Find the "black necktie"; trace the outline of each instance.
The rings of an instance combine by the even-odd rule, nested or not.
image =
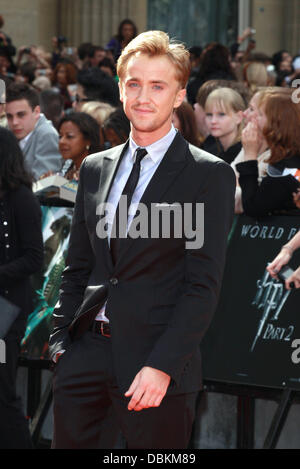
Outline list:
[[[121,196],[127,196],[127,215],[126,220],[128,220],[128,213],[132,198],[134,192],[138,182],[140,174],[141,161],[148,152],[144,149],[139,147],[136,151],[136,156],[134,164]],[[120,248],[120,244],[121,240],[119,236],[119,219],[120,205],[120,201],[119,201],[114,219],[112,230],[112,233],[115,233],[115,236],[111,236],[110,245],[113,262],[116,263]]]

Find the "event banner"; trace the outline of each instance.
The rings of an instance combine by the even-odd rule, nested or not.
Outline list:
[[[26,332],[21,344],[21,357],[29,359],[49,359],[48,350],[48,343],[49,335],[52,329],[52,315],[53,309],[58,299],[62,271],[65,269],[65,261],[69,239],[70,230],[73,213],[73,208],[42,206],[42,225],[44,245],[44,263],[42,271],[32,277],[33,288],[36,292],[34,306],[34,310],[28,317]]]
[[[282,247],[300,230],[299,217],[270,217],[259,223],[253,219],[245,216],[240,216],[236,218],[229,244],[222,288],[218,307],[211,325],[201,347],[203,357],[204,379],[223,382],[277,388],[300,389],[300,290],[286,290],[284,284],[272,278],[265,269],[279,252]],[[294,255],[289,265],[294,269],[300,265],[300,248]]]

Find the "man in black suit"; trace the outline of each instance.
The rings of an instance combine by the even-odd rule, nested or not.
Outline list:
[[[55,327],[50,339],[50,351],[57,364],[54,379],[54,431],[53,448],[96,448],[113,447],[113,433],[106,419],[115,417],[129,448],[185,448],[188,444],[194,415],[196,394],[201,388],[201,362],[199,344],[209,324],[218,299],[225,259],[227,239],[234,213],[235,178],[232,170],[226,163],[188,144],[172,125],[173,109],[179,107],[185,97],[185,88],[190,72],[189,54],[182,44],[173,43],[164,32],[150,31],[137,36],[124,50],[118,62],[121,101],[131,124],[131,136],[126,144],[86,158],[82,165],[71,233],[67,263],[62,282],[60,300],[54,312]],[[169,213],[169,226],[158,225],[158,210],[165,221]]]

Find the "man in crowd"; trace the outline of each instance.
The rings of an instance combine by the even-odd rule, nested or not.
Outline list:
[[[74,103],[74,107],[77,112],[79,112],[84,102],[91,101],[96,101],[105,102],[114,107],[118,106],[120,103],[118,86],[115,80],[97,67],[92,67],[87,69],[79,70],[77,78],[77,90],[76,99]]]
[[[100,62],[106,57],[106,53],[104,48],[101,46],[99,46],[93,45],[90,50],[89,55],[89,66],[92,67],[97,67],[99,63]]]
[[[86,158],[82,165],[70,239],[66,270],[63,275],[60,300],[54,311],[55,328],[49,342],[51,357],[57,362],[54,375],[54,429],[53,448],[103,448],[103,435],[112,437],[108,448],[114,448],[114,435],[106,419],[113,414],[121,429],[129,449],[187,448],[195,412],[195,401],[202,382],[199,344],[208,327],[217,303],[225,260],[227,240],[234,212],[235,177],[231,168],[224,162],[187,143],[172,125],[173,110],[181,105],[186,95],[185,87],[190,73],[189,53],[182,44],[173,43],[165,32],[149,31],[136,37],[123,51],[118,63],[121,99],[125,112],[131,123],[130,139],[126,144]],[[156,226],[152,210],[168,210],[182,207],[185,222],[175,223],[169,217],[170,229],[167,237],[162,226]],[[137,215],[144,213],[143,223],[147,221],[148,233],[136,237]],[[182,227],[194,229],[191,237]],[[120,235],[118,220],[126,235]],[[187,242],[196,236],[195,244]],[[175,225],[182,230],[175,234]],[[202,208],[204,217],[199,216]]]
[[[55,128],[57,129],[60,121],[64,115],[64,102],[63,98],[59,92],[55,89],[51,88],[52,89],[46,89],[40,92],[40,105],[42,113],[45,115],[47,119],[51,121]]]
[[[39,98],[38,93],[26,84],[16,84],[11,85],[7,88],[6,101],[6,112],[9,129],[14,133],[18,140],[24,155],[26,168],[32,173],[35,180],[39,179],[42,175],[50,171],[57,172],[61,169],[62,163],[62,159],[58,147],[58,134],[56,130],[40,111]]]

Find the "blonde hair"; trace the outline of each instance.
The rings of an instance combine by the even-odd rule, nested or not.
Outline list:
[[[99,125],[101,126],[105,120],[105,119],[116,109],[109,104],[104,102],[93,101],[89,101],[89,102],[84,103],[81,109],[81,111],[86,113],[90,115],[95,119],[96,119]]]
[[[263,63],[259,62],[251,62],[246,64],[244,68],[244,78],[250,90],[254,92],[260,87],[264,87],[268,86],[269,82],[269,76],[266,67]]]
[[[191,68],[190,55],[188,51],[182,43],[179,43],[169,38],[167,33],[160,31],[148,31],[139,35],[130,42],[124,49],[117,63],[117,73],[121,81],[123,79],[126,71],[126,67],[129,60],[132,56],[139,54],[145,54],[150,57],[161,56],[165,56],[172,62],[175,67],[177,80],[180,84],[182,88],[185,88],[190,75]]]
[[[233,89],[223,87],[225,88],[219,88],[211,92],[207,98],[205,105],[205,109],[211,108],[213,104],[216,104],[219,108],[223,110],[227,113],[235,113],[241,111],[245,111],[246,107],[245,103],[242,97],[238,92]]]
[[[240,94],[235,90],[231,88],[227,88],[219,88],[211,92],[208,97],[205,104],[205,110],[206,112],[211,109],[214,104],[221,110],[228,114],[236,113],[240,112],[244,112],[246,108],[245,102]],[[238,126],[238,136],[237,141],[240,140],[243,125],[243,121]]]

